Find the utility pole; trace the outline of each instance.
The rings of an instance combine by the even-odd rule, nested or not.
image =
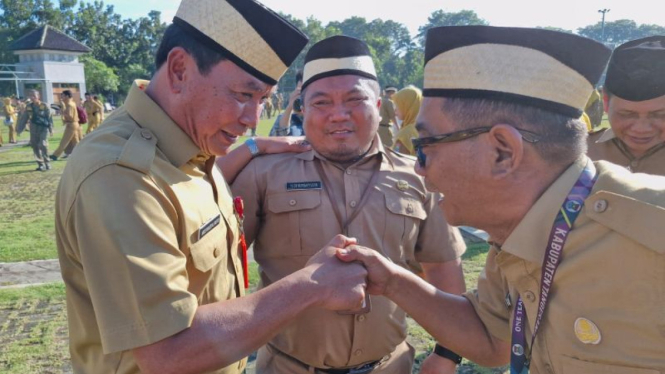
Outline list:
[[[605,41],[605,37],[604,33],[605,25],[605,19],[606,13],[610,11],[610,9],[602,9],[597,11],[602,14],[601,33],[601,39],[604,44]]]

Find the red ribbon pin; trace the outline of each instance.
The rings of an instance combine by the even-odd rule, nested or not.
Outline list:
[[[240,234],[239,242],[241,253],[241,258],[243,270],[243,274],[245,290],[249,288],[248,273],[247,243],[246,242],[243,225],[244,217],[244,205],[242,197],[238,196],[233,199],[235,211],[239,222],[239,226]]]

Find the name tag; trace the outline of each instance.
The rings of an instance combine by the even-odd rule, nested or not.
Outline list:
[[[198,241],[202,238],[207,234],[214,228],[220,224],[221,220],[221,216],[219,213],[218,215],[209,220],[200,227],[198,231]]]
[[[287,183],[286,185],[287,191],[311,190],[321,190],[322,188],[322,182],[318,181],[311,181],[307,182],[295,182]]]

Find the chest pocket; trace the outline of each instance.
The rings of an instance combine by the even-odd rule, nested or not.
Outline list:
[[[427,213],[421,201],[418,199],[402,191],[391,190],[384,191],[385,201],[387,210],[383,241],[384,243],[383,253],[394,261],[401,259],[401,265],[410,267],[413,271],[419,271],[419,266],[415,259],[415,252],[411,249],[415,248],[418,237],[419,227],[423,220],[427,219]],[[398,246],[393,244],[398,242]]]
[[[313,233],[306,231],[318,226],[322,220],[320,213],[316,208],[321,205],[321,190],[305,191],[279,193],[268,196],[267,201],[268,216],[264,231],[265,236],[272,241],[261,247],[262,255],[269,257],[281,257],[291,255],[300,255],[306,253],[313,253],[320,248],[309,250],[310,245],[308,243]]]
[[[222,264],[226,264],[228,254],[227,231],[226,224],[223,217],[221,217],[220,223],[202,238],[191,245],[190,250],[194,267],[201,272],[208,272],[222,260]]]

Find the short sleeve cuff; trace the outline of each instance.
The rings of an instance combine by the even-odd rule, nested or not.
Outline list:
[[[169,308],[161,308],[152,312],[149,317],[145,315],[142,321],[135,321],[123,325],[104,328],[100,327],[104,354],[108,354],[116,352],[129,350],[140,347],[152,344],[159,341],[176,334],[190,327],[197,309],[198,305],[195,295],[189,295],[188,297],[172,302]]]
[[[469,291],[462,295],[470,301],[475,311],[490,334],[495,337],[505,342],[510,342],[511,338],[510,327],[510,321],[502,317],[492,313],[488,309],[484,308],[482,303],[479,299],[477,290]]]
[[[446,242],[426,250],[417,250],[415,253],[416,260],[421,263],[441,263],[455,260],[461,257],[466,252],[466,245],[463,238],[456,227],[448,226],[449,234]]]

